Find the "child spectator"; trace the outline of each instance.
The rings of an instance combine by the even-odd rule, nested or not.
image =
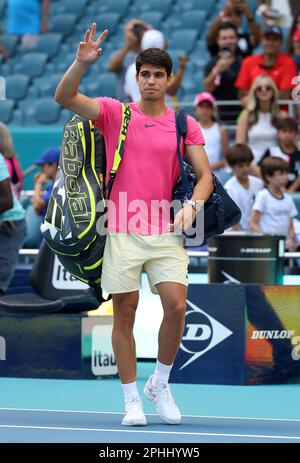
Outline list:
[[[37,166],[41,166],[41,172],[35,175],[34,184],[34,188],[33,205],[36,212],[39,215],[45,216],[46,211],[52,190],[58,166],[60,152],[59,148],[52,147],[43,151],[42,156],[34,162]]]
[[[267,186],[262,191],[258,192],[253,207],[253,212],[251,218],[251,226],[252,230],[260,233],[282,235],[286,237],[286,248],[291,251],[295,249],[295,235],[293,222],[293,218],[297,216],[297,210],[293,200],[290,195],[283,192],[288,182],[288,175],[289,167],[288,163],[279,157],[268,156],[261,164],[261,174]]]
[[[224,126],[218,123],[218,118],[216,114],[215,98],[208,92],[197,93],[194,100],[195,116],[201,128],[205,141],[205,147],[211,169],[218,178],[222,182],[225,175],[225,169],[224,171],[225,164],[224,153],[226,153],[228,149],[228,135]]]
[[[231,228],[233,230],[251,231],[250,222],[250,217],[252,212],[252,208],[257,192],[263,188],[263,183],[260,178],[249,175],[250,167],[254,157],[250,149],[247,145],[237,144],[229,148],[226,154],[226,159],[234,174],[234,176],[228,180],[224,186],[228,193],[240,208],[242,213],[241,221],[236,225]]]
[[[260,165],[263,160],[269,156],[281,157],[288,163],[289,167],[287,189],[290,192],[300,191],[300,152],[297,146],[298,125],[295,119],[288,117],[281,120],[277,123],[278,133],[278,145],[269,148],[265,153],[259,165]]]

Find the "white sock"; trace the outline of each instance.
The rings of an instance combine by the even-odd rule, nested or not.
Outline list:
[[[165,388],[167,383],[168,383],[170,372],[172,368],[173,364],[169,365],[165,365],[161,363],[157,360],[156,366],[152,380],[152,382],[153,386],[161,388]]]
[[[124,393],[125,401],[126,402],[135,397],[140,398],[140,396],[137,387],[137,383],[135,382],[131,382],[133,383],[121,384]]]

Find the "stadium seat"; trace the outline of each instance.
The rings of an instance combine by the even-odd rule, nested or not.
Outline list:
[[[143,2],[139,0],[134,3],[136,7],[140,18],[140,14],[145,11],[157,11],[161,12],[165,16],[171,9],[173,2],[173,0],[150,0]]]
[[[78,17],[84,14],[85,9],[87,5],[87,0],[63,0],[65,1],[60,1],[60,2],[53,5],[50,4],[50,14],[54,15],[57,14],[71,13],[76,15]]]
[[[0,43],[5,46],[5,47],[9,53],[10,57],[11,58],[14,54],[17,48],[17,46],[19,39],[17,36],[7,35],[1,35],[0,38]]]
[[[191,10],[195,10],[202,11],[206,12],[206,17],[208,17],[213,9],[215,4],[213,1],[201,0],[185,0],[183,1],[179,0],[175,3],[174,8],[175,11]]]
[[[163,17],[163,13],[159,11],[142,11],[139,15],[139,19],[141,19],[146,22],[152,25],[154,27],[152,28],[160,29]]]
[[[39,96],[40,97],[53,97],[57,86],[62,77],[62,73],[60,71],[59,73],[55,73],[48,76],[44,76],[34,79],[34,80],[33,84],[36,89]]]
[[[25,115],[24,123],[27,125],[45,125],[60,124],[61,108],[51,97],[45,97],[36,100],[34,105],[29,106],[25,112],[24,117]]]
[[[96,22],[97,28],[98,33],[100,34],[104,29],[108,29],[109,30],[109,34],[113,35],[117,30],[119,25],[120,19],[120,14],[115,12],[104,12],[96,16],[95,14],[87,20],[86,25],[89,28],[92,22],[92,21]],[[83,30],[85,30],[85,26],[84,28]]]
[[[71,13],[64,13],[66,14],[54,15],[51,19],[50,17],[49,26],[49,30],[52,32],[57,32],[62,33],[64,37],[66,37],[72,33],[76,23],[77,19],[78,19],[76,15]]]
[[[56,55],[60,50],[61,43],[63,37],[61,33],[49,33],[47,34],[43,34],[38,37],[38,40],[33,50],[31,51],[41,52],[45,53],[49,56],[52,57]]]
[[[198,33],[198,31],[197,30],[189,29],[179,29],[181,30],[176,30],[172,33],[171,33],[169,41],[169,47],[171,48],[180,49],[184,50],[186,54],[190,53],[195,45]]]
[[[8,76],[6,78],[6,98],[14,100],[18,100],[26,98],[28,91],[30,78],[26,75],[22,74],[14,74],[16,75]]]
[[[89,82],[86,82],[84,86],[87,96],[94,98],[99,96],[103,96],[115,98],[116,92],[116,78],[115,74],[108,72],[101,74],[95,78],[90,80]]]
[[[65,72],[69,66],[73,63],[76,55],[75,48],[74,51],[62,56],[62,59],[56,60],[52,63],[55,65],[55,72]]]
[[[130,0],[106,0],[102,2],[99,2],[99,0],[94,0],[89,7],[90,12],[91,11],[95,11],[98,13],[105,13],[103,12],[112,13],[119,13],[121,17],[122,16],[127,12],[130,2]]]
[[[13,114],[15,103],[13,100],[1,100],[0,103],[0,121],[6,124],[9,124],[11,121],[13,117]]]
[[[43,74],[45,70],[46,63],[48,59],[47,53],[34,52],[30,52],[21,56],[19,60],[13,67],[14,73],[22,73],[27,75],[30,77],[37,77]]]

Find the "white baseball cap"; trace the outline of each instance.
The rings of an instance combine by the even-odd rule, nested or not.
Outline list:
[[[150,48],[155,48],[164,49],[165,45],[165,39],[163,34],[160,30],[153,29],[146,31],[143,35],[141,45],[142,50],[144,50]]]

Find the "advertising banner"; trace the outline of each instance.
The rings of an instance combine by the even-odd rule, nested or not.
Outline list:
[[[243,285],[215,285],[189,285],[185,328],[180,347],[171,372],[171,382],[188,383],[233,384],[244,384],[244,354],[246,333],[245,329],[246,303]]]

